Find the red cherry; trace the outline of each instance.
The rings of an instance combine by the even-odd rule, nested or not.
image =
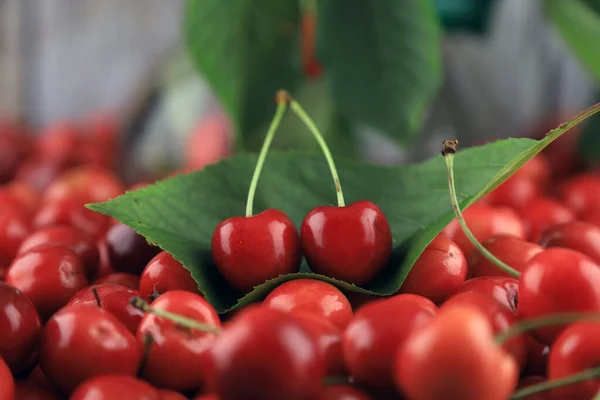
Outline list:
[[[324,387],[317,399],[320,400],[372,400],[372,397],[362,390],[358,388],[348,384],[338,384],[334,385],[329,385]]]
[[[68,167],[68,165],[47,159],[31,159],[22,163],[16,174],[15,181],[16,182],[27,185],[39,193],[40,193],[47,189]]]
[[[525,205],[521,210],[522,217],[528,232],[527,236],[530,242],[538,242],[542,233],[547,229],[553,226],[575,220],[576,216],[569,208],[557,201],[552,199],[540,197]]]
[[[138,400],[161,400],[158,391],[147,383],[131,376],[123,375],[102,375],[90,379],[81,384],[70,396],[69,400],[113,400],[117,399]]]
[[[213,344],[215,340],[215,335],[181,326],[171,321],[150,313],[145,315],[140,324],[136,336],[141,351],[146,351],[144,367],[142,373],[144,378],[158,387],[178,391],[185,391],[197,389],[205,381],[206,371],[206,352]],[[213,307],[202,297],[194,293],[183,291],[172,291],[163,294],[153,301],[151,306],[157,309],[168,311],[216,327],[220,327],[220,321]],[[147,344],[148,338],[152,341]]]
[[[182,264],[176,260],[168,253],[163,251],[155,256],[146,266],[141,275],[139,285],[141,295],[149,298],[154,295],[163,293],[174,290],[183,290],[199,294],[201,293],[198,288],[198,284],[193,279],[190,272],[184,268]]]
[[[600,324],[596,322],[577,322],[565,329],[556,339],[550,351],[548,377],[551,380],[563,378],[593,368],[597,368],[600,363]],[[592,399],[600,390],[600,381],[596,379],[588,379],[578,383],[564,386],[553,390],[552,395],[558,399],[583,400]]]
[[[492,236],[500,234],[509,234],[521,238],[525,238],[525,228],[521,219],[515,211],[506,207],[494,207],[482,204],[475,204],[468,208],[462,213],[467,225],[479,242],[485,241]],[[475,248],[464,233],[457,220],[455,219],[441,232],[447,236],[458,244],[468,259]]]
[[[382,211],[373,202],[362,200],[344,207],[328,206],[321,206],[315,208],[307,214],[302,223],[300,232],[303,251],[312,270],[316,273],[360,285],[370,282],[385,266],[391,254],[392,246],[392,235],[390,227]]]
[[[31,228],[31,218],[26,208],[22,206],[11,205],[6,201],[0,204],[0,263],[6,264],[10,264],[17,254],[20,245],[30,232]]]
[[[459,246],[454,241],[443,235],[438,235],[425,249],[419,257],[408,274],[400,289],[400,293],[409,293],[423,296],[438,304],[442,302],[453,293],[456,291],[457,287],[464,282],[467,274],[467,262],[463,253]]]
[[[13,262],[7,271],[6,282],[21,290],[33,303],[44,321],[55,312],[66,304],[75,293],[86,286],[88,282],[86,278],[85,270],[76,254],[66,247],[53,245],[41,245],[18,256]]]
[[[516,313],[519,294],[519,281],[513,278],[505,277],[480,277],[467,280],[465,283],[458,288],[455,294],[467,292],[476,292],[481,294],[490,295],[510,310]]]
[[[390,297],[392,296],[381,296],[368,293],[352,292],[348,292],[346,295],[351,305],[354,312],[355,312],[359,309],[366,304],[370,303],[370,302]]]
[[[9,185],[3,186],[0,190],[0,202],[4,208],[5,201],[13,204],[16,206],[24,207],[28,213],[34,213],[37,209],[39,205],[39,197],[36,191],[28,185],[13,180]]]
[[[130,298],[141,296],[140,292],[118,284],[101,284],[86,287],[75,294],[69,301],[69,305],[86,304],[100,307],[110,312],[133,333],[135,334],[144,313],[130,304]]]
[[[110,312],[95,306],[84,305],[66,307],[54,314],[43,328],[40,350],[40,365],[45,376],[58,387],[65,392],[70,392],[82,382],[92,377],[107,374],[122,374],[135,376],[140,360],[140,355],[135,338]]]
[[[544,250],[541,246],[510,235],[494,235],[481,244],[495,256],[509,266],[518,271],[522,270],[527,262],[535,255]],[[493,276],[510,276],[489,260],[480,251],[473,251],[469,264],[469,275],[474,277]]]
[[[133,274],[129,273],[113,273],[102,277],[93,282],[94,285],[107,284],[117,284],[134,290],[138,290],[139,286],[140,279],[138,275]]]
[[[269,279],[298,271],[301,258],[300,240],[292,221],[283,212],[273,209],[269,209],[250,217],[234,217],[227,219],[219,224],[214,231],[212,239],[212,255],[218,269],[230,285],[240,292],[245,293]]]
[[[40,245],[44,245],[48,244],[65,246],[77,254],[87,270],[88,277],[92,277],[97,273],[99,262],[99,254],[97,246],[93,239],[74,228],[69,226],[50,226],[35,231],[25,238],[21,244],[18,253],[22,254]]]
[[[111,263],[108,249],[108,245],[104,237],[97,241],[97,246],[99,257],[99,262],[97,274],[97,279],[102,278],[108,275],[115,273],[115,271]],[[137,289],[137,286],[134,288]]]
[[[30,148],[28,139],[24,128],[11,121],[0,121],[0,183],[9,182],[14,176],[22,160],[28,155]]]
[[[342,342],[344,359],[349,373],[357,382],[376,388],[386,388],[393,387],[393,374],[392,368],[396,351],[413,331],[420,329],[436,314],[437,308],[430,300],[420,296],[409,294],[401,294],[390,298],[372,302],[359,309],[343,334]]]
[[[324,376],[325,369],[320,351],[312,336],[302,328],[292,315],[276,310],[255,306],[241,311],[226,327],[210,350],[212,392],[217,394],[222,400],[251,400],[255,399],[274,400],[288,399],[307,400],[314,399],[321,389],[321,381]]]
[[[600,202],[600,177],[589,174],[584,174],[572,178],[561,187],[560,194],[566,205],[579,214],[583,215],[600,207],[598,205]]]
[[[0,356],[0,399],[15,400],[15,386],[14,379],[12,375],[11,371],[7,365]]]
[[[412,400],[460,399],[465,400],[507,400],[517,385],[518,369],[516,362],[501,348],[496,346],[493,336],[493,332],[488,320],[480,311],[470,306],[442,309],[433,320],[420,329],[414,331],[399,349],[396,357],[394,374],[398,388]]]
[[[515,175],[519,174],[527,177],[537,183],[539,186],[544,187],[550,182],[551,176],[551,166],[545,155],[539,154],[534,157],[525,163],[515,174]]]
[[[528,262],[520,278],[520,297],[518,305],[518,314],[520,318],[530,318],[559,313],[576,312],[600,312],[600,266],[591,259],[583,254],[569,249],[557,248],[550,248],[536,255]],[[537,329],[532,333],[537,339],[550,345],[565,327],[565,325],[555,326]]]
[[[125,189],[115,175],[111,172],[103,168],[92,166],[83,166],[66,172],[62,175],[45,190],[43,198],[44,202],[53,202],[73,198],[80,198],[85,203],[103,202],[116,197],[124,193]]]
[[[18,373],[30,367],[37,353],[41,324],[35,308],[27,296],[13,286],[0,282],[0,332],[2,332],[0,343],[0,358],[6,362],[14,373]]]
[[[29,375],[27,380],[34,385],[48,393],[57,394],[58,392],[56,388],[53,384],[49,382],[38,364],[32,371]]]
[[[521,209],[525,204],[542,195],[542,190],[537,182],[525,175],[516,173],[490,193],[487,197],[490,204],[497,206],[507,206],[517,210]]]
[[[31,382],[26,380],[16,381],[15,391],[16,395],[14,400],[61,400],[65,397],[60,396],[56,393],[51,391],[46,390],[37,386]]]
[[[548,356],[550,350],[549,346],[537,340],[530,335],[526,335],[526,339],[528,348],[527,363],[523,376],[546,376],[547,372]]]
[[[187,400],[187,398],[181,394],[180,393],[168,390],[158,390],[159,400]]]
[[[38,157],[52,160],[58,162],[66,162],[73,161],[76,157],[80,141],[80,130],[77,125],[69,121],[59,121],[45,128],[36,141],[36,153]]]
[[[578,221],[573,221],[563,224],[554,226],[545,231],[542,235],[539,242],[543,247],[560,247],[572,249],[591,257],[595,262],[600,264],[600,227],[589,223]]]
[[[154,256],[160,252],[160,249],[148,243],[144,237],[128,226],[120,223],[111,226],[106,235],[106,241],[108,248],[111,265],[118,271],[140,274],[147,264]]]
[[[263,305],[267,307],[287,312],[305,312],[317,315],[329,321],[340,329],[344,329],[352,318],[353,314],[351,306],[348,300],[342,292],[333,285],[322,281],[311,279],[296,279],[282,284],[272,291],[263,301]]]

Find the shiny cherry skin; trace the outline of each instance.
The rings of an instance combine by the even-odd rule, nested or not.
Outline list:
[[[453,241],[449,238],[443,235],[438,235],[425,249],[413,266],[402,285],[399,292],[420,295],[429,299],[438,304],[442,303],[445,299],[455,292],[457,288],[464,282],[467,275],[467,261],[460,247]]]
[[[145,352],[145,363],[141,374],[148,381],[159,388],[180,391],[187,391],[194,390],[201,386],[206,379],[206,361],[207,351],[214,343],[216,338],[215,334],[190,329],[179,325],[169,320],[159,317],[149,312],[143,318],[138,328],[136,335],[140,352]],[[220,327],[220,321],[214,308],[201,296],[187,291],[171,291],[163,294],[151,303],[152,307],[187,317],[214,327]]]
[[[537,317],[559,313],[578,312],[600,312],[600,266],[587,256],[573,250],[560,248],[552,248],[543,251],[532,258],[525,267],[520,278],[520,293],[517,313],[521,319]],[[533,336],[544,343],[551,344],[558,335],[565,329],[565,325],[557,325],[550,327],[540,328],[532,331]]]
[[[479,277],[465,281],[465,283],[458,288],[455,294],[466,292],[476,292],[482,294],[489,295],[493,297],[508,309],[516,313],[519,295],[519,281],[513,278],[507,277]]]
[[[87,380],[77,387],[68,400],[114,400],[118,399],[139,400],[161,400],[157,390],[147,383],[132,376],[112,374],[97,376]]]
[[[49,226],[35,231],[25,238],[21,244],[18,253],[22,254],[40,245],[50,244],[66,246],[78,255],[81,261],[85,267],[89,278],[93,278],[97,273],[99,262],[99,253],[98,248],[95,242],[92,238],[72,227],[68,226]]]
[[[478,309],[465,305],[461,307],[452,307],[440,311],[432,321],[414,332],[407,338],[404,345],[399,348],[396,355],[394,377],[399,390],[412,400],[460,399],[465,400],[507,400],[516,387],[518,378],[518,366],[512,357],[495,344],[492,329],[487,318]]]
[[[518,271],[522,270],[527,262],[535,255],[544,250],[541,246],[510,235],[494,235],[482,243],[485,248],[500,260],[514,269]],[[509,275],[489,260],[480,251],[474,251],[469,261],[469,275],[473,277],[496,276],[503,276],[508,277]]]
[[[344,329],[352,318],[353,314],[352,308],[346,296],[338,289],[333,285],[322,281],[311,279],[296,279],[282,284],[273,290],[265,299],[262,304],[267,307],[287,312],[307,312],[325,318],[340,329]]]
[[[510,234],[521,238],[525,238],[525,227],[519,215],[513,210],[507,207],[495,207],[483,204],[474,204],[468,208],[463,212],[463,216],[468,226],[478,241],[482,242],[495,235],[502,234]],[[441,232],[458,244],[467,259],[468,259],[475,248],[462,230],[456,218]]]
[[[86,380],[96,376],[108,374],[121,374],[135,376],[141,357],[135,338],[132,333],[109,312],[96,306],[88,305],[66,306],[53,315],[43,328],[40,349],[40,367],[49,381],[65,392],[69,393]]]
[[[578,322],[571,325],[558,336],[552,346],[550,351],[548,377],[551,380],[563,378],[590,369],[597,368],[600,363],[600,323],[599,322]],[[555,389],[551,392],[556,399],[585,400],[592,399],[600,390],[600,381],[596,379],[588,379],[581,382]]]
[[[196,283],[192,277],[190,271],[186,270],[181,263],[176,260],[168,253],[163,251],[156,255],[147,265],[144,269],[141,275],[139,285],[141,295],[149,298],[152,296],[159,295],[168,291],[177,290],[183,290],[198,294],[201,294]]]
[[[15,385],[13,376],[8,366],[0,356],[0,399],[15,400]]]
[[[372,400],[372,397],[368,395],[365,391],[354,386],[347,384],[337,384],[333,385],[328,385],[323,388],[320,394],[317,398],[317,400]]]
[[[527,230],[527,237],[530,242],[538,242],[543,232],[552,226],[576,220],[576,214],[569,208],[558,201],[549,198],[539,197],[525,205],[521,210],[521,214]]]
[[[187,398],[181,394],[180,393],[169,390],[158,390],[159,400],[187,400]]]
[[[119,272],[127,272],[136,274],[140,274],[151,259],[160,252],[160,249],[148,243],[145,238],[130,227],[123,224],[119,223],[110,227],[106,235],[106,239],[111,265]]]
[[[0,333],[2,331],[0,343],[0,358],[2,358],[15,374],[19,373],[31,366],[31,362],[37,354],[41,327],[41,323],[34,305],[25,294],[16,288],[0,281]]]
[[[110,312],[133,333],[135,334],[142,318],[145,314],[140,310],[132,306],[130,302],[130,298],[141,296],[140,292],[118,284],[101,284],[86,287],[75,294],[68,302],[69,305],[87,304],[97,306]]]
[[[596,263],[600,264],[600,227],[592,224],[580,221],[573,221],[571,222],[554,226],[545,231],[542,235],[539,242],[543,246],[548,248],[555,247],[560,247],[572,249],[584,254],[593,259]]]
[[[523,373],[523,376],[546,376],[547,374],[548,358],[550,350],[549,346],[540,342],[528,334],[526,338],[528,349],[527,362],[526,367]]]
[[[576,212],[578,214],[582,216],[589,212],[593,211],[599,207],[600,201],[600,177],[590,174],[583,174],[569,179],[560,189],[560,195],[566,205]]]
[[[301,261],[300,239],[292,221],[283,212],[273,209],[269,209],[250,217],[233,217],[225,220],[216,227],[212,237],[212,255],[218,270],[232,287],[241,293],[252,291],[253,287],[277,276],[297,272]]]
[[[378,389],[385,389],[393,387],[393,366],[396,350],[403,345],[409,335],[414,331],[420,329],[433,318],[437,310],[435,304],[423,297],[410,294],[400,294],[387,299],[378,300],[365,305],[359,309],[345,331],[342,338],[342,347],[347,369],[356,382]]]
[[[112,265],[110,261],[110,257],[108,249],[108,245],[104,237],[97,241],[97,246],[99,257],[99,261],[96,279],[101,278],[116,272]],[[136,285],[135,289],[139,288]]]
[[[29,380],[20,380],[16,382],[15,389],[15,400],[62,400],[65,398],[59,394],[55,391],[49,391],[43,388],[37,386]]]
[[[543,192],[541,187],[532,179],[525,175],[516,173],[490,193],[487,197],[490,204],[496,206],[507,206],[519,211],[523,206],[537,197],[541,196]]]
[[[210,350],[211,375],[209,381],[209,393],[215,393],[222,400],[253,400],[258,398],[266,400],[295,399],[300,400],[310,400],[315,398],[320,391],[325,372],[322,355],[312,336],[304,330],[291,314],[259,306],[250,306],[243,310],[232,319]]]
[[[99,278],[93,282],[94,285],[107,284],[117,284],[134,290],[138,290],[139,286],[140,278],[139,276],[131,273],[113,273]]]
[[[6,282],[22,291],[34,304],[41,318],[45,320],[66,304],[73,295],[87,285],[86,271],[77,255],[67,247],[55,245],[41,245],[18,256],[13,262],[7,271]]]
[[[11,204],[6,200],[0,203],[0,263],[7,265],[11,263],[17,254],[19,247],[24,239],[28,236],[31,230],[31,217],[27,209],[21,205]]]
[[[123,194],[125,190],[123,186],[116,176],[108,170],[97,166],[82,166],[68,171],[63,174],[44,191],[43,202],[52,202],[75,197],[81,198],[84,203],[88,203],[103,202]]]
[[[371,202],[362,200],[343,207],[331,206],[324,206],[316,207],[307,214],[301,225],[300,232],[302,248],[306,258],[313,272],[359,285],[368,283],[384,268],[390,257],[392,249],[392,233],[388,222],[381,209]]]

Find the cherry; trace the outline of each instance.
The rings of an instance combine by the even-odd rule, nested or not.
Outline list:
[[[515,211],[506,207],[494,207],[482,204],[475,204],[463,211],[463,216],[468,226],[478,241],[482,242],[495,235],[502,234],[509,234],[521,238],[525,238],[525,228],[521,219]],[[441,232],[457,243],[462,250],[465,256],[469,258],[474,249],[473,245],[464,233],[457,220],[455,219]]]
[[[180,393],[168,390],[158,390],[159,400],[187,400],[187,398],[181,394]]]
[[[44,321],[56,311],[66,304],[75,293],[86,286],[88,282],[86,278],[85,270],[76,254],[65,246],[49,245],[41,245],[18,256],[13,262],[7,271],[6,282],[22,291],[33,303]]]
[[[527,363],[524,373],[524,376],[546,376],[547,372],[548,357],[550,349],[548,345],[540,342],[530,335],[526,335],[526,339],[528,348]]]
[[[487,198],[490,204],[496,206],[507,206],[516,210],[520,209],[529,202],[542,195],[542,189],[539,184],[528,176],[517,172],[506,181],[499,186],[488,195]]]
[[[507,277],[480,277],[467,280],[465,283],[458,288],[455,294],[466,292],[476,292],[481,294],[490,295],[510,310],[516,313],[519,294],[519,281],[513,278]]]
[[[472,306],[464,305],[441,310],[431,322],[412,333],[398,350],[396,357],[394,375],[397,386],[411,400],[459,399],[464,400],[503,400],[508,399],[516,386],[518,377],[518,368],[516,362],[501,348],[495,344],[492,329],[486,316]]]
[[[222,400],[251,400],[255,399],[274,400],[289,399],[305,400],[315,399],[321,388],[321,383],[325,370],[321,354],[317,345],[310,334],[305,331],[292,315],[280,311],[258,306],[249,306],[231,320],[210,350],[212,391]]]
[[[120,223],[110,227],[106,235],[106,241],[108,248],[111,265],[119,272],[128,272],[137,274],[141,273],[146,265],[154,256],[160,252],[160,249],[148,243],[144,237],[128,226]]]
[[[520,297],[518,307],[518,314],[520,318],[529,318],[565,312],[593,312],[600,311],[600,266],[587,256],[573,250],[560,248],[552,248],[543,251],[532,258],[525,267],[520,278]],[[556,325],[535,330],[531,333],[543,343],[551,344],[566,325]]]
[[[43,198],[44,202],[53,202],[73,198],[81,198],[83,203],[88,203],[103,202],[120,195],[124,193],[124,188],[115,175],[104,168],[93,166],[83,166],[66,172],[62,175],[45,190]]]
[[[65,307],[53,315],[43,328],[40,349],[40,365],[45,376],[60,389],[66,392],[70,392],[82,382],[92,377],[107,374],[123,374],[132,376],[136,374],[140,360],[140,355],[135,338],[110,312],[95,306],[87,305]]]
[[[97,376],[87,380],[77,387],[68,400],[111,400],[116,399],[139,400],[161,400],[158,391],[147,383],[143,381],[127,375],[121,375],[111,374],[107,375]]]
[[[28,211],[25,207],[10,203],[6,200],[0,203],[0,263],[6,264],[10,264],[16,256],[21,243],[30,232],[31,228],[31,218]]]
[[[595,262],[600,264],[600,227],[589,223],[578,221],[573,221],[563,224],[554,226],[545,231],[542,235],[539,242],[543,247],[562,247],[572,249],[591,257]]]
[[[24,128],[11,121],[0,121],[0,183],[9,182],[14,176],[23,158],[27,156],[30,150],[29,141]]]
[[[346,384],[338,384],[334,385],[329,385],[324,387],[317,399],[320,400],[372,400],[372,397],[362,390],[356,387]]]
[[[282,284],[272,291],[263,301],[263,305],[267,307],[287,312],[306,312],[317,315],[326,319],[340,329],[344,329],[352,318],[353,314],[351,306],[348,300],[342,292],[333,285],[322,281],[311,279],[296,279]]]
[[[141,295],[149,298],[154,295],[163,293],[173,290],[183,290],[192,292],[197,294],[201,294],[198,288],[198,284],[193,279],[190,272],[184,268],[182,264],[176,260],[168,253],[163,251],[155,256],[146,266],[141,275],[139,285]]]
[[[98,306],[110,312],[133,333],[135,334],[144,313],[129,302],[131,298],[140,296],[140,292],[118,284],[101,284],[86,287],[75,294],[69,301],[69,305],[88,304]]]
[[[566,205],[580,215],[584,215],[598,208],[598,205],[600,201],[600,177],[589,174],[585,174],[573,177],[560,188],[560,194]]]
[[[194,126],[187,141],[187,145],[184,150],[185,170],[198,170],[216,162],[230,154],[232,150],[232,126],[225,114],[219,112],[207,116],[198,121]]]
[[[390,297],[391,296],[383,296],[375,295],[370,293],[354,292],[348,292],[346,295],[348,300],[350,303],[354,312],[355,312],[363,306],[373,301]]]
[[[540,197],[535,199],[524,206],[521,210],[521,214],[527,230],[527,236],[530,241],[534,242],[538,242],[542,233],[547,229],[555,225],[572,221],[576,219],[576,215],[568,207],[557,201],[549,198]]]
[[[33,188],[36,192],[41,193],[53,183],[68,166],[62,163],[47,159],[30,159],[21,164],[16,174],[15,181]]]
[[[113,273],[116,273],[111,263],[108,249],[108,245],[105,239],[106,238],[102,238],[97,241],[97,246],[99,257],[99,262],[97,274],[97,279],[104,277]],[[139,288],[136,284],[135,289]]]
[[[52,394],[58,393],[57,389],[53,384],[49,382],[38,364],[32,371],[29,375],[27,379],[29,382],[48,393],[54,393]]]
[[[552,346],[549,357],[548,379],[552,380],[562,378],[596,367],[600,364],[600,324],[596,322],[576,322],[564,330],[556,339]],[[586,400],[594,397],[600,390],[600,381],[596,379],[588,379],[578,383],[564,386],[553,390],[552,395],[559,399]]]
[[[15,391],[16,395],[14,400],[61,400],[65,398],[52,391],[48,391],[44,389],[37,386],[31,382],[26,380],[16,381]]]
[[[465,280],[467,273],[467,262],[463,253],[459,246],[454,241],[443,235],[438,235],[425,249],[413,266],[400,288],[400,293],[410,293],[423,296],[431,300],[437,304],[441,303],[454,292]]]
[[[16,206],[24,207],[28,213],[33,213],[39,206],[39,197],[35,190],[28,185],[14,181],[9,184],[4,186],[0,190],[0,203],[4,206],[5,202],[13,204]]]
[[[58,121],[46,127],[39,136],[35,144],[36,146],[35,150],[38,157],[45,159],[49,159],[58,162],[70,162],[75,160],[80,141],[80,130],[77,125],[70,121]]]
[[[229,218],[219,224],[213,233],[211,251],[216,265],[219,271],[233,288],[242,293],[250,292],[253,287],[278,276],[296,272],[299,267],[301,258],[300,241],[292,221],[283,212],[273,209],[269,209],[253,216]]]
[[[386,388],[393,387],[393,380],[392,367],[396,349],[402,346],[407,337],[414,331],[420,329],[436,314],[437,308],[430,300],[420,296],[409,294],[402,294],[389,298],[376,301],[365,305],[358,310],[343,334],[342,343],[343,353],[347,369],[356,382],[377,388]]]
[[[113,273],[97,279],[94,283],[95,285],[106,284],[117,284],[134,290],[138,290],[139,286],[140,278],[139,276],[131,273]]]
[[[11,400],[15,400],[15,386],[14,379],[12,375],[11,371],[1,356],[0,359],[0,399]]]
[[[197,389],[205,381],[206,371],[206,353],[215,341],[215,334],[191,329],[159,316],[153,313],[149,313],[144,316],[137,330],[137,341],[141,351],[145,351],[145,362],[141,372],[143,377],[150,382],[160,388],[182,391]],[[151,307],[155,309],[167,311],[216,327],[220,327],[220,321],[213,307],[202,297],[194,293],[183,291],[171,291],[165,293],[152,302]]]
[[[31,366],[32,360],[36,357],[40,333],[41,325],[36,309],[27,296],[13,286],[0,282],[0,332],[2,332],[0,343],[0,356],[11,369],[15,373],[19,373]]]
[[[538,245],[510,235],[496,235],[489,238],[481,244],[500,260],[518,271],[522,270],[527,262],[536,254],[544,250]],[[494,263],[489,260],[479,251],[473,251],[469,264],[469,275],[474,277],[493,276],[509,276],[506,272],[497,267]]]

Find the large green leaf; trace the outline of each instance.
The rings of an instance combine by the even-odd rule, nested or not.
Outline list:
[[[440,26],[432,0],[325,0],[320,2],[319,27],[319,57],[331,79],[333,95],[339,109],[345,116],[378,129],[401,143],[408,143],[419,130],[429,103],[440,85],[442,77],[440,39]]]

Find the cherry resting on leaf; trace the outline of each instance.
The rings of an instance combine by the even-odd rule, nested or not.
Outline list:
[[[168,253],[163,251],[155,256],[147,265],[144,269],[140,277],[139,288],[141,295],[149,298],[155,295],[159,295],[168,291],[175,290],[183,290],[199,294],[198,284],[194,280],[191,275],[190,271],[186,270],[181,263],[176,260]]]

